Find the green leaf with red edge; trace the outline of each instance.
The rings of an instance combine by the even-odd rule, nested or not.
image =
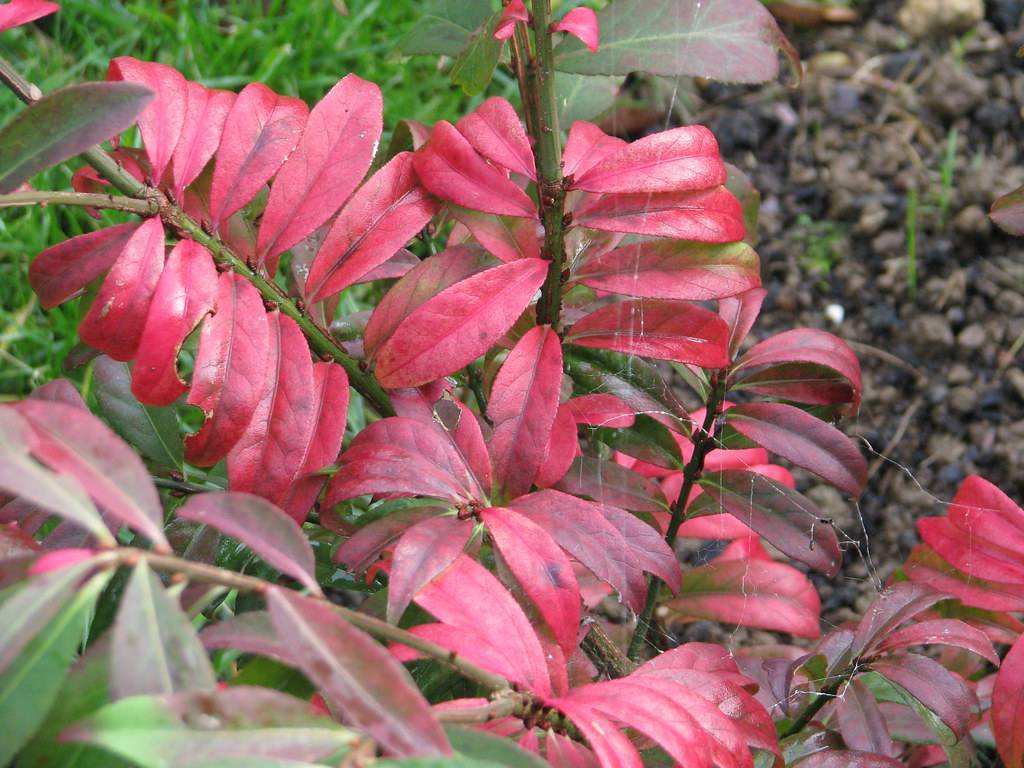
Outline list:
[[[1012,235],[1019,236],[1024,235],[1024,185],[998,198],[993,204],[990,211],[990,217],[1001,229]]]
[[[739,470],[723,470],[705,474],[699,483],[704,492],[689,506],[688,515],[720,513],[727,511],[788,556],[830,576],[838,572],[842,556],[835,530],[811,501],[796,491],[764,475]]]
[[[867,466],[865,460],[852,441],[839,430],[796,407],[780,403],[745,403],[725,410],[726,424],[757,444],[803,468],[816,474],[839,489],[855,497],[859,497],[867,483]]]
[[[452,285],[423,302],[402,320],[387,339],[380,344],[375,353],[376,375],[381,384],[387,388],[419,386],[454,372],[468,364],[484,353],[506,333],[525,310],[547,276],[548,261],[543,259],[522,259],[478,273]],[[377,313],[385,306],[382,301]]]
[[[742,242],[721,245],[675,240],[648,240],[623,246],[584,260],[574,273],[574,279],[590,288],[643,298],[702,301],[727,297],[758,287],[761,283],[759,258],[750,246]]]
[[[566,335],[566,342],[580,346],[600,348],[626,354],[692,364],[708,368],[721,368],[728,365],[728,328],[717,314],[694,304],[655,299],[651,300],[629,300],[603,306],[575,322]]]
[[[1024,685],[1024,640],[1018,639],[1003,660],[992,694],[991,726],[998,751],[1004,762],[1008,766],[1024,764],[1024,698],[1020,695]]]
[[[757,83],[774,79],[779,73],[778,50],[785,54],[795,71],[800,72],[798,54],[782,33],[769,11],[756,0],[617,0],[599,12],[600,47],[594,54],[579,40],[569,37],[556,48],[555,67],[560,71],[596,75],[626,75],[637,70],[667,76],[687,75],[731,82]]]
[[[574,224],[598,230],[658,237],[716,243],[726,243],[744,240],[746,229],[740,202],[723,186],[693,191],[655,193],[587,195],[571,213]]]
[[[388,753],[399,756],[440,755],[450,753],[450,747],[442,729],[409,675],[384,648],[333,612],[327,604],[280,589],[272,589],[268,595],[268,603],[274,628],[282,640],[296,649],[300,668],[317,686],[331,705],[352,725],[377,740]]]
[[[308,702],[267,688],[247,686],[234,686],[208,692],[186,691],[170,695],[132,697],[106,705],[64,732],[63,741],[95,744],[144,768],[163,768],[174,765],[275,765],[280,766],[307,765],[291,761],[315,761],[337,755],[358,739],[358,735],[311,709]]]
[[[428,518],[409,527],[397,542],[388,579],[387,620],[393,623],[397,623],[417,592],[454,562],[463,551],[473,531],[473,523],[468,520],[461,520],[452,515]]]
[[[130,126],[153,98],[153,92],[146,87],[129,83],[81,83],[60,89],[44,96],[21,111],[0,130],[0,195],[12,192],[37,173],[72,157],[103,141],[119,134]]]

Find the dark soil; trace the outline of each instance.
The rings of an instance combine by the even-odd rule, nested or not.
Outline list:
[[[985,215],[996,197],[1024,183],[1024,61],[1014,55],[1024,41],[1019,0],[988,1],[986,18],[969,35],[913,40],[896,21],[900,2],[858,2],[855,25],[787,30],[807,65],[801,89],[706,86],[687,118],[713,128],[727,159],[748,173],[762,195],[759,250],[768,299],[755,332],[758,338],[796,326],[821,326],[852,342],[862,361],[865,394],[860,415],[846,430],[861,440],[871,468],[870,484],[858,508],[831,489],[808,483],[809,494],[850,538],[844,573],[836,580],[819,580],[826,620],[836,623],[863,613],[878,584],[892,574],[918,539],[914,523],[919,517],[942,514],[960,482],[971,473],[985,476],[1020,502],[1024,494],[1024,243],[996,230]],[[908,277],[908,208],[916,194],[916,292]]]

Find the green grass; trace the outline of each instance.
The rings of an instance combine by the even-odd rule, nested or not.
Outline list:
[[[237,90],[251,81],[261,81],[278,91],[314,103],[341,77],[351,72],[380,85],[384,94],[386,135],[404,117],[431,123],[441,119],[454,120],[474,104],[451,84],[433,57],[402,58],[397,52],[397,42],[418,17],[421,3],[416,0],[349,0],[347,18],[336,11],[332,0],[258,2],[254,0],[203,0],[115,2],[88,0],[62,0],[62,10],[39,24],[3,33],[2,55],[46,92],[73,82],[104,79],[109,59],[124,55],[167,63],[207,86]],[[39,251],[71,236],[94,229],[98,225],[79,210],[36,209],[0,212],[0,398],[18,396],[61,374],[62,362],[75,343],[78,312],[76,301],[50,312],[40,310],[26,281],[28,264]],[[39,175],[33,182],[37,188],[68,189],[74,162]],[[12,94],[0,90],[0,123],[6,122],[21,106]]]

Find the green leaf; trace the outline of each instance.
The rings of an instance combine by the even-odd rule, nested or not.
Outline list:
[[[38,172],[70,158],[127,129],[153,97],[153,92],[141,85],[124,82],[103,82],[74,85],[55,91],[24,109],[0,131],[0,194],[12,192]]]
[[[491,3],[478,0],[434,0],[424,4],[425,8],[421,17],[399,43],[399,50],[405,55],[428,54],[437,54],[455,57],[467,46],[474,31],[486,21],[492,12]]]
[[[460,86],[467,95],[475,95],[481,93],[490,82],[502,51],[503,41],[494,38],[494,31],[502,12],[496,11],[489,19],[472,33],[469,44],[461,51],[452,68],[450,75],[453,83]]]
[[[588,76],[559,72],[555,72],[555,89],[561,124],[567,129],[576,120],[593,120],[611,107],[617,99],[623,80],[622,76]]]
[[[161,696],[135,696],[109,704],[64,732],[61,739],[98,745],[145,768],[175,768],[197,764],[219,765],[226,759],[231,764],[243,765],[231,760],[251,757],[276,760],[313,762],[336,755],[357,739],[355,734],[327,718],[311,712],[308,702],[265,688],[233,687],[209,692],[191,691]]]
[[[774,19],[758,0],[614,0],[599,13],[600,42],[598,51],[592,54],[576,37],[568,36],[555,50],[555,66],[559,71],[590,75],[625,75],[638,70],[664,76],[685,75],[733,82],[756,83],[774,79],[779,71],[777,50],[781,50],[789,59],[795,71],[799,72],[799,59],[795,50],[779,29]]]
[[[117,662],[112,671],[111,686],[113,697],[118,698],[150,693],[171,693],[188,690],[212,690],[215,686],[215,677],[206,653],[190,621],[173,598],[167,594],[160,580],[143,560],[135,568],[124,595],[111,635],[112,653]]]
[[[3,735],[0,739],[0,765],[8,765],[13,757],[32,736],[43,722],[55,701],[84,636],[93,604],[111,576],[108,571],[96,575],[77,593],[71,603],[46,626],[23,650],[15,664],[0,677],[0,721],[3,725]]]
[[[491,763],[509,768],[546,768],[548,764],[535,755],[520,748],[512,741],[478,730],[456,726],[447,726],[445,731],[452,746],[459,755],[478,760],[485,760]]]
[[[102,356],[96,360],[94,369],[95,395],[103,416],[119,435],[139,450],[157,466],[181,469],[183,462],[182,441],[174,408],[142,406],[131,392],[131,373],[127,364]]]

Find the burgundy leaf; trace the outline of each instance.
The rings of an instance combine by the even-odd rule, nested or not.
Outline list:
[[[429,518],[412,526],[403,534],[396,547],[388,584],[387,620],[396,624],[417,592],[453,563],[462,552],[473,531],[473,524],[468,520],[461,520],[453,515]]]
[[[397,155],[371,177],[344,206],[328,232],[310,268],[306,291],[313,302],[324,300],[363,278],[368,273],[389,259],[429,222],[438,209],[438,204],[430,198],[419,184],[412,167],[412,154],[403,152]]]
[[[414,600],[441,622],[456,629],[479,635],[487,644],[500,651],[508,660],[515,671],[513,679],[538,695],[547,696],[551,694],[551,685],[543,651],[539,640],[521,607],[495,577],[481,565],[465,555],[461,555],[451,566],[420,591]],[[480,606],[487,606],[487,611],[481,611]]]
[[[301,100],[278,95],[261,83],[251,83],[243,89],[234,102],[227,117],[217,155],[210,193],[209,206],[212,222],[215,228],[252,199],[280,168],[299,142],[307,118],[308,108]]]
[[[813,472],[841,490],[855,497],[859,497],[867,482],[867,463],[852,441],[839,430],[797,407],[781,403],[745,403],[729,409],[725,412],[726,423],[744,436],[799,466]]]
[[[570,469],[573,461],[580,452],[576,421],[572,412],[563,403],[558,409],[552,428],[546,455],[534,481],[538,487],[549,487],[559,482]]]
[[[667,501],[656,483],[629,469],[614,462],[587,456],[575,458],[566,475],[556,484],[559,489],[577,496],[587,496],[599,502],[639,512],[664,512],[668,507]]]
[[[991,727],[999,754],[1007,766],[1024,764],[1024,698],[1020,695],[1024,684],[1024,640],[1018,639],[1004,658],[992,692]]]
[[[899,686],[916,699],[927,709],[934,713],[952,732],[957,741],[969,733],[972,709],[977,706],[977,699],[971,688],[958,676],[930,658],[915,654],[905,654],[896,659],[876,661],[871,665],[872,670]]]
[[[139,60],[131,57],[117,57],[109,63],[107,79],[128,81],[146,86],[157,95],[138,117],[137,121],[151,169],[151,179],[154,184],[161,183],[183,130],[188,100],[188,85],[184,77],[174,68],[164,64]]]
[[[424,302],[403,319],[375,353],[377,379],[387,388],[417,386],[451,373],[463,367],[485,352],[509,330],[526,308],[546,277],[549,262],[542,259],[521,259],[471,276],[447,288]],[[383,301],[374,316],[384,308]]]
[[[492,483],[492,472],[491,459],[478,415],[468,406],[460,401],[442,399],[432,408],[431,421],[440,421],[441,425],[460,453],[485,494],[490,492]]]
[[[31,399],[56,402],[77,407],[83,410],[89,409],[75,385],[67,379],[62,378],[52,380],[32,391],[29,397]]]
[[[229,618],[207,625],[199,635],[204,647],[210,650],[219,649],[230,649],[260,655],[286,664],[297,665],[297,655],[292,647],[281,641],[274,629],[269,612],[265,611],[251,611],[234,615]]]
[[[434,125],[429,142],[415,153],[414,166],[422,184],[434,195],[470,209],[489,213],[529,218],[537,218],[536,208],[528,196],[501,172],[483,160],[465,137],[451,124],[443,120]]]
[[[816,752],[798,763],[801,768],[905,768],[906,763],[891,757],[879,754],[853,750],[847,750],[827,749],[829,750]]]
[[[490,444],[497,484],[506,498],[514,498],[528,492],[545,457],[558,405],[562,372],[562,354],[559,336],[548,326],[537,326],[528,331],[515,345],[495,378],[487,408],[487,414],[494,428]]]
[[[370,166],[382,132],[383,107],[380,89],[374,84],[351,74],[341,79],[310,112],[301,138],[276,175],[260,225],[257,247],[257,256],[270,262],[269,274],[275,273],[276,256],[296,244],[328,220],[359,185]]]
[[[535,162],[529,139],[515,110],[505,98],[491,97],[469,114],[460,119],[455,126],[475,150],[489,160],[507,169],[536,181]]]
[[[843,690],[838,698],[837,713],[839,728],[846,745],[852,749],[870,753],[875,753],[888,757],[895,756],[897,749],[887,728],[884,717],[874,696],[866,685],[859,680],[853,679]]]
[[[177,369],[177,356],[186,338],[214,306],[217,289],[217,272],[208,249],[187,238],[179,242],[170,253],[155,289],[142,333],[141,341],[132,376],[132,393],[145,405],[169,405],[188,389],[179,377]]]
[[[702,126],[685,126],[653,134],[629,144],[582,173],[576,172],[572,188],[590,192],[624,194],[643,193],[674,193],[718,187],[725,184],[727,173],[719,154],[717,141],[709,130]]]
[[[644,570],[658,576],[674,594],[680,590],[682,575],[678,560],[672,548],[667,545],[659,531],[634,515],[615,506],[600,504],[596,508],[621,535],[633,554],[639,566]]]
[[[735,295],[761,286],[759,257],[748,244],[741,242],[718,245],[683,241],[649,240],[620,247],[587,260],[576,270],[575,277],[579,282],[595,289],[644,298],[703,301]]]
[[[46,249],[35,258],[29,268],[28,281],[39,298],[41,306],[45,309],[53,308],[78,294],[86,285],[107,271],[117,259],[132,236],[141,225],[137,223],[127,223],[106,228],[72,238]]]
[[[38,0],[12,0],[0,7],[0,32],[28,23],[56,12],[60,9],[60,4]]]
[[[575,121],[570,128],[562,160],[565,177],[573,177],[586,174],[591,168],[627,146],[626,142],[616,137],[609,136],[596,125],[586,121]]]
[[[56,471],[72,476],[99,505],[120,522],[145,536],[159,546],[168,547],[163,532],[163,514],[158,495],[146,469],[138,455],[98,419],[86,410],[61,403],[26,400],[18,404],[17,411],[31,426],[34,437],[30,450],[40,461]]]
[[[183,190],[198,177],[214,154],[219,146],[227,117],[236,99],[236,94],[228,91],[208,89],[197,83],[189,81],[187,85],[187,98],[182,129],[172,156],[172,169],[175,198],[181,199]]]
[[[743,240],[746,231],[741,207],[736,198],[722,186],[694,191],[626,194],[609,194],[589,197],[572,214],[574,224],[593,229],[675,239],[717,243],[725,243]]]
[[[854,655],[860,655],[876,649],[900,626],[942,600],[945,596],[924,585],[904,582],[892,585],[879,595],[865,613],[858,626],[851,650]]]
[[[577,321],[566,336],[566,341],[580,346],[610,349],[622,353],[695,364],[702,367],[719,368],[728,365],[728,330],[721,318],[708,310],[693,304],[660,300],[630,300],[604,306]]]
[[[268,361],[268,325],[262,317],[264,311],[261,295],[245,278],[231,272],[225,272],[219,276],[215,314],[204,323],[200,336],[199,349],[194,368],[192,385],[187,402],[201,409],[205,417],[202,429],[185,439],[185,458],[196,467],[212,466],[226,456],[231,448],[244,433],[259,403]]]
[[[989,639],[983,631],[957,619],[938,619],[918,622],[885,636],[877,649],[880,652],[920,645],[938,644],[961,648],[976,654],[998,666],[999,659]]]
[[[443,731],[409,675],[384,648],[333,612],[327,603],[303,597],[285,590],[273,589],[268,594],[268,604],[273,625],[280,638],[294,648],[299,667],[322,692],[327,700],[354,726],[376,739],[389,754],[405,757],[449,754],[451,750]]]
[[[319,593],[320,589],[315,579],[313,551],[301,528],[281,510],[262,498],[239,492],[196,494],[177,510],[177,516],[183,519],[209,526],[240,541],[274,568],[293,578],[313,593]]]
[[[335,554],[335,561],[347,565],[354,573],[362,573],[378,558],[385,549],[394,544],[411,527],[420,522],[443,514],[448,510],[444,507],[430,506],[401,509],[391,513],[362,527],[338,548]]]
[[[597,52],[599,41],[599,32],[598,21],[595,13],[591,8],[579,7],[568,11],[559,22],[553,26],[553,31],[567,32],[578,38],[592,52]]]
[[[571,564],[563,551],[545,530],[525,516],[511,509],[488,509],[481,512],[481,519],[486,525],[499,552],[525,593],[536,607],[552,631],[564,654],[569,657],[575,649],[581,616],[581,595]]]
[[[87,344],[104,352],[114,360],[123,361],[131,360],[137,352],[150,306],[150,301],[154,294],[164,266],[165,236],[160,217],[154,217],[142,223],[127,242],[110,270],[88,312],[79,327],[80,338]]]
[[[502,261],[509,262],[523,258],[540,258],[540,248],[536,220],[511,217],[502,217],[478,212],[449,203],[447,209],[453,218],[463,225],[472,237],[489,252]]]

